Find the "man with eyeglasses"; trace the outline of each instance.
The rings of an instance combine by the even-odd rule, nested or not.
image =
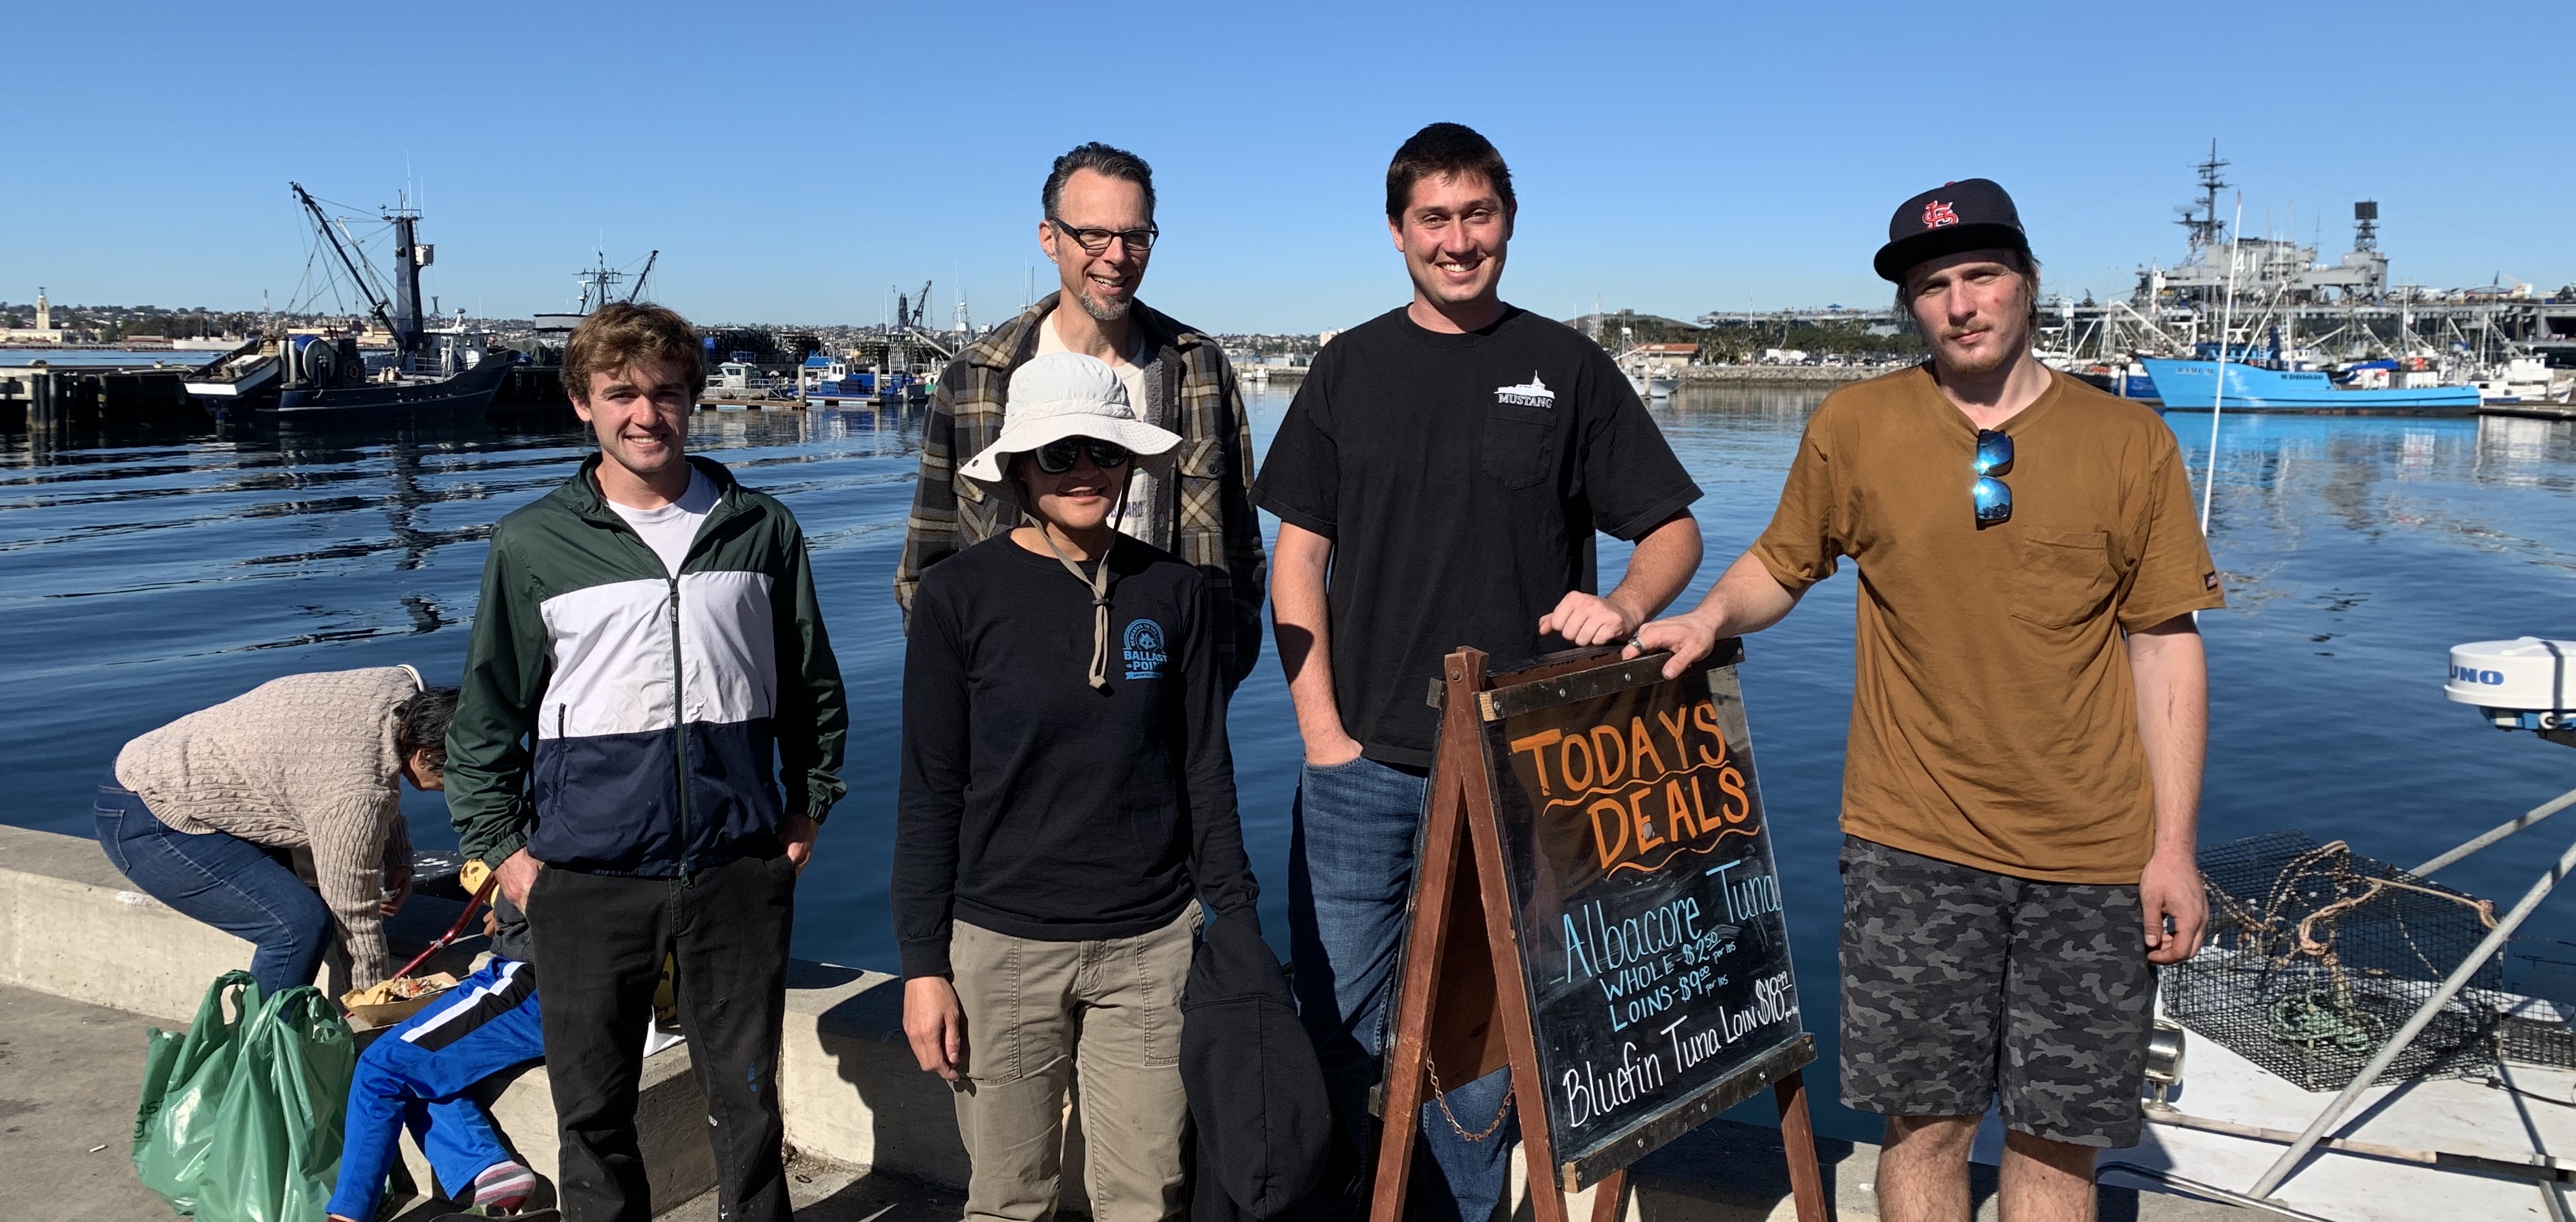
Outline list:
[[[1489,140],[1461,124],[1432,123],[1403,143],[1386,173],[1386,225],[1412,281],[1412,301],[1341,334],[1321,352],[1279,428],[1257,485],[1259,503],[1281,519],[1274,611],[1278,647],[1305,748],[1290,845],[1290,918],[1297,998],[1353,1154],[1351,1172],[1326,1190],[1344,1210],[1365,1208],[1366,1166],[1377,1145],[1367,1104],[1387,1023],[1439,713],[1423,700],[1448,651],[1472,645],[1504,664],[1554,650],[1623,640],[1685,587],[1702,554],[1689,506],[1701,495],[1610,355],[1576,330],[1503,303],[1498,289],[1517,210],[1508,166]],[[1395,1123],[1422,1125],[1431,1159],[1416,1161],[1412,1216],[1485,1222],[1502,1194],[1512,1140],[1507,1070],[1471,1081],[1449,1066],[1446,1097]],[[1636,545],[1622,581],[1599,596],[1594,550],[1596,530]]]
[[[2195,863],[2195,826],[2206,734],[2206,672],[2193,612],[2224,605],[2175,436],[2154,412],[2042,367],[2029,353],[2040,274],[2010,197],[1995,182],[1971,178],[1919,194],[1898,208],[1875,263],[1932,352],[1929,362],[1833,392],[1810,419],[1770,526],[1693,611],[1643,627],[1634,650],[1672,649],[1675,676],[1724,639],[1774,625],[1846,556],[1859,566],[1855,686],[1844,776],[1841,1064],[1844,1103],[1888,1117],[1875,1191],[1890,1222],[1969,1217],[1966,1158],[1982,1113],[1998,1099],[2005,1130],[2000,1203],[2006,1222],[2093,1218],[2095,1154],[2137,1142],[2140,1092],[2156,965],[2180,962],[2196,949],[2207,911]]]
[[[1151,169],[1135,154],[1093,141],[1056,158],[1042,189],[1038,241],[1059,272],[1060,290],[967,346],[939,377],[922,432],[919,474],[894,585],[908,621],[922,573],[931,565],[1022,522],[1019,508],[957,473],[961,457],[981,452],[1000,435],[1008,409],[1010,374],[1039,354],[1070,351],[1100,359],[1117,373],[1140,421],[1182,436],[1171,457],[1139,468],[1114,524],[1120,532],[1180,557],[1208,577],[1220,613],[1214,629],[1224,687],[1230,692],[1258,661],[1265,565],[1260,529],[1250,500],[1253,460],[1248,421],[1234,373],[1214,340],[1139,302],[1136,295],[1158,236]]]

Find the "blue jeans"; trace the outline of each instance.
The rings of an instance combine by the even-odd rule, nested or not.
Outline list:
[[[1303,768],[1294,807],[1289,882],[1294,981],[1301,1018],[1315,1043],[1335,1112],[1365,1165],[1373,1161],[1378,1139],[1366,1102],[1379,1077],[1414,870],[1417,832],[1423,817],[1428,778],[1363,757],[1338,766]],[[1506,1186],[1511,1145],[1517,1140],[1517,1116],[1485,1142],[1468,1142],[1440,1114],[1437,1101],[1426,1100],[1417,1120],[1424,1139],[1418,1145],[1407,1216],[1435,1222],[1486,1222]],[[1451,1086],[1449,1108],[1470,1128],[1480,1128],[1498,1112],[1510,1086],[1509,1070],[1500,1070],[1469,1083]],[[1353,1206],[1366,1212],[1366,1183]]]
[[[407,1127],[427,1157],[447,1198],[465,1202],[477,1176],[511,1157],[471,1092],[485,1077],[543,1056],[540,1013],[530,965],[497,957],[432,1004],[380,1035],[358,1059],[348,1100],[339,1177],[327,1214],[370,1222],[379,1210],[388,1173],[399,1157],[398,1136]]]
[[[264,847],[222,832],[177,833],[156,819],[138,794],[121,786],[112,774],[101,785],[94,803],[97,839],[113,864],[138,888],[175,910],[253,943],[256,949],[249,969],[264,995],[273,996],[287,988],[312,984],[331,937],[332,917],[318,895]]]

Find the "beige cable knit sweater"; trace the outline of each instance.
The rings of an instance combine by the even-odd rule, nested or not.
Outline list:
[[[320,895],[337,920],[357,988],[383,980],[390,968],[379,908],[386,864],[408,865],[412,850],[399,806],[396,711],[423,686],[411,667],[398,666],[286,676],[135,738],[118,755],[114,770],[121,784],[139,794],[159,822],[181,833],[225,832],[264,846],[311,849]]]

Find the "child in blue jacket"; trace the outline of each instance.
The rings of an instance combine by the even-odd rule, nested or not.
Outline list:
[[[496,893],[494,951],[487,963],[428,1006],[382,1034],[359,1058],[347,1103],[340,1179],[326,1211],[333,1222],[372,1222],[381,1207],[387,1176],[399,1156],[400,1133],[408,1127],[428,1158],[448,1198],[471,1204],[478,1215],[500,1217],[516,1213],[536,1186],[534,1172],[511,1156],[470,1091],[483,1078],[544,1056],[534,973],[524,915]]]

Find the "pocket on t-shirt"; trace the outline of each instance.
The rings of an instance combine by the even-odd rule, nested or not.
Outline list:
[[[2097,531],[2070,532],[2027,530],[2020,532],[2018,551],[2019,563],[2011,614],[2045,628],[2057,629],[2079,624],[2103,610],[2116,586],[2118,574],[2110,559],[2108,533]]]
[[[1557,424],[1557,410],[1496,402],[1487,409],[1482,450],[1482,467],[1485,473],[1513,490],[1530,487],[1547,480],[1552,468],[1553,437]]]

